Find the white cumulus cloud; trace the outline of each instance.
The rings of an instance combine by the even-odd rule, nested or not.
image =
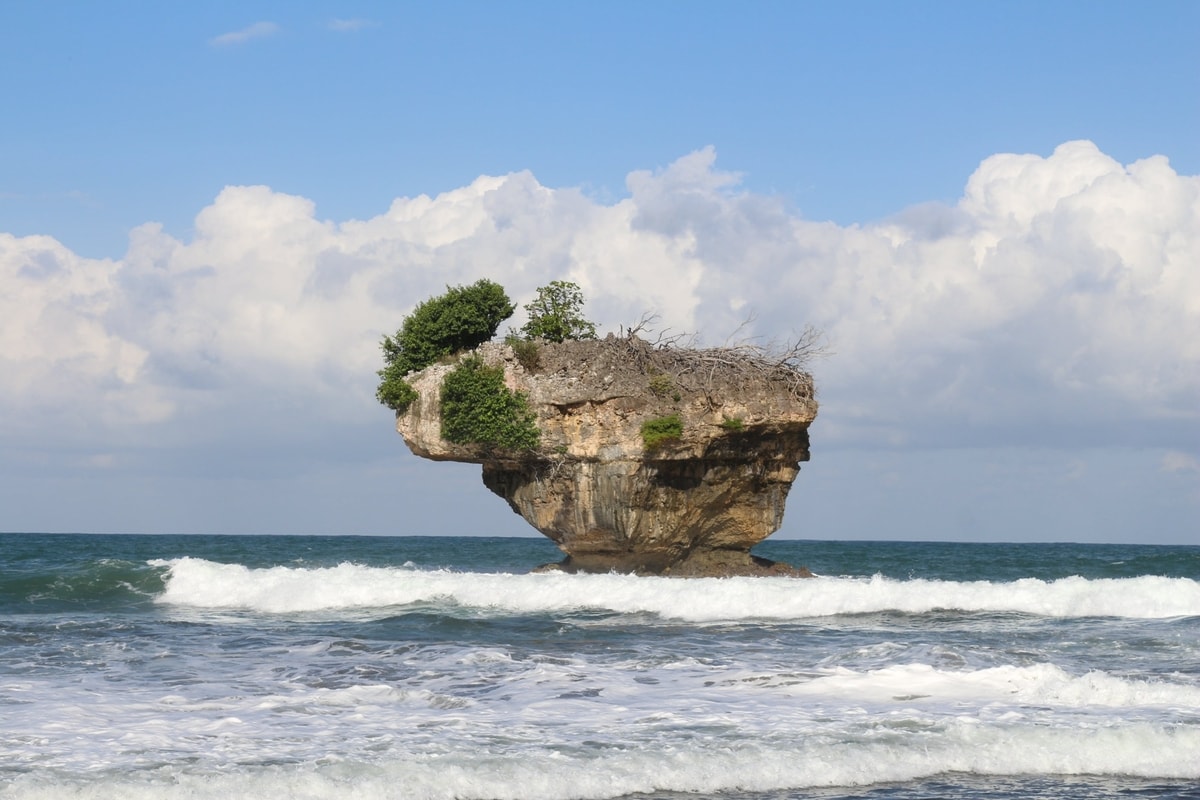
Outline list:
[[[50,237],[34,236],[19,238],[0,233],[0,387],[4,392],[0,407],[0,432],[28,434],[44,424],[68,426],[78,422],[101,424],[157,422],[169,416],[174,408],[164,392],[143,374],[149,351],[113,330],[107,317],[120,296],[116,284],[119,262],[81,258]]]
[[[824,405],[815,435],[826,443],[923,446],[1007,443],[1058,436],[1077,444],[1148,443],[1157,436],[1195,435],[1200,409],[1200,177],[1178,175],[1161,156],[1122,166],[1087,142],[1069,142],[1048,156],[996,154],[969,176],[958,204],[918,206],[876,223],[849,226],[806,220],[774,198],[743,191],[736,175],[718,170],[711,148],[687,155],[661,170],[630,173],[627,198],[605,205],[573,189],[546,188],[527,172],[488,177],[433,197],[399,198],[377,217],[339,222],[316,218],[313,201],[260,186],[227,187],[196,217],[194,238],[181,242],[150,222],[131,232],[129,251],[120,260],[85,260],[50,238],[0,236],[0,404],[7,429],[80,423],[104,430],[171,422],[201,439],[219,425],[253,434],[266,421],[311,428],[380,413],[373,399],[379,337],[395,329],[414,304],[453,285],[488,277],[502,283],[519,304],[552,279],[574,280],[586,290],[589,317],[610,331],[655,311],[664,329],[701,332],[705,343],[719,344],[753,313],[747,334],[782,339],[812,323],[824,329],[836,354],[814,365]]]

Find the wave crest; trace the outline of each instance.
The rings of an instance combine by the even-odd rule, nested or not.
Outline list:
[[[1113,579],[1064,578],[1052,581],[1030,578],[1009,582],[924,580],[898,580],[884,577],[795,579],[769,578],[692,579],[652,578],[619,575],[513,574],[471,573],[365,566],[347,563],[325,568],[274,567],[257,569],[187,557],[150,563],[167,568],[164,591],[155,599],[161,603],[207,609],[240,609],[269,613],[296,613],[420,605],[455,606],[500,614],[567,613],[587,610],[629,614],[651,614],[662,618],[696,622],[752,620],[788,621],[843,615],[891,612],[918,614],[940,611],[1015,613],[1052,617],[1121,617],[1146,619],[1200,616],[1200,581],[1153,576]]]

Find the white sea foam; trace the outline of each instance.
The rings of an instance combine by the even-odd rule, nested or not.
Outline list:
[[[699,626],[662,625],[697,645],[679,653],[657,635],[660,625],[632,626],[635,641],[615,651],[605,646],[553,647],[539,637],[508,645],[505,632],[522,626],[496,625],[494,634],[468,640],[344,636],[324,620],[312,626],[263,615],[370,609],[369,615],[393,615],[395,605],[461,604],[486,615],[492,595],[500,614],[598,608],[673,616],[722,592],[700,618],[797,614],[789,593],[824,584],[845,594],[880,582],[838,579],[683,581],[601,576],[512,576],[359,567],[255,570],[183,558],[169,563],[164,603],[253,610],[255,626],[182,626],[168,648],[133,653],[88,651],[89,668],[67,681],[51,669],[0,682],[0,741],[13,744],[7,772],[0,772],[0,798],[122,798],[330,797],[395,798],[612,798],[639,792],[745,792],[761,798],[812,788],[911,780],[952,772],[982,775],[1105,775],[1200,781],[1200,686],[1195,675],[1139,672],[1136,659],[1109,673],[1070,659],[1070,649],[1008,651],[1003,625],[963,626],[1009,664],[989,660],[953,669],[920,642],[874,641],[855,670],[830,657],[861,649],[856,640],[821,643],[802,626],[782,649],[772,631],[723,649],[715,632]],[[1138,625],[1124,620],[1085,620],[1078,629],[1118,631]],[[1190,623],[1145,626],[1167,634],[1195,630]],[[1153,588],[1135,579],[1121,583],[1127,597]],[[1029,629],[1068,629],[1071,625],[1032,619]],[[937,638],[942,622],[934,617],[920,635]],[[964,593],[991,584],[947,584]]]
[[[895,665],[876,670],[860,671],[838,668],[804,681],[788,677],[761,682],[765,685],[786,683],[784,689],[788,694],[817,698],[847,698],[859,703],[902,703],[912,705],[955,703],[1020,705],[1086,708],[1176,708],[1200,713],[1200,686],[1167,680],[1128,679],[1093,670],[1083,675],[1072,675],[1054,664],[1043,663],[1029,666],[1003,666],[971,671],[946,671],[923,664]]]
[[[255,569],[192,558],[155,562],[164,582],[156,612],[137,605],[127,617],[19,615],[0,636],[0,798],[208,798],[251,797],[558,798],[729,792],[754,799],[825,794],[820,788],[933,779],[986,788],[992,775],[1003,792],[1025,780],[1054,784],[1056,775],[1091,775],[1086,784],[1117,787],[1200,780],[1200,693],[1197,582],[1183,579],[963,582],[866,578],[678,580],[618,576],[508,575],[355,565]]]
[[[369,763],[345,761],[300,767],[241,767],[234,771],[199,773],[177,766],[143,773],[64,778],[47,771],[26,775],[0,786],[0,796],[9,800],[56,800],[66,795],[80,799],[165,800],[243,797],[338,798],[408,798],[426,800],[485,798],[520,800],[565,800],[569,798],[614,798],[633,793],[674,791],[708,794],[725,791],[770,793],[793,789],[865,785],[918,779],[953,772],[981,775],[1099,775],[1191,780],[1200,778],[1200,730],[1168,730],[1139,723],[1084,732],[1051,728],[1004,729],[961,723],[936,734],[904,738],[881,736],[876,740],[800,743],[792,746],[764,743],[666,749],[616,748],[591,753],[533,752],[446,754]]]
[[[158,602],[201,608],[243,609],[271,613],[285,613],[406,606],[416,604],[448,604],[500,613],[558,613],[589,609],[701,622],[755,619],[782,620],[883,612],[924,613],[937,610],[976,612],[1013,612],[1053,617],[1092,617],[1163,618],[1200,616],[1200,582],[1191,579],[1148,576],[1117,579],[1064,578],[1050,581],[1029,578],[1011,582],[923,580],[898,580],[884,577],[796,579],[750,578],[684,580],[610,575],[465,573],[362,566],[348,563],[328,568],[277,567],[258,569],[191,558],[151,562],[168,568],[166,586]]]
[[[1154,721],[1166,731],[1200,715],[1200,687],[1192,677],[1128,678],[1094,671],[1075,676],[1052,664],[951,671],[914,663],[858,672],[842,668],[805,671],[677,658],[611,661],[600,656],[549,660],[533,654],[518,658],[490,649],[431,645],[378,659],[354,659],[340,666],[345,674],[373,675],[373,681],[343,685],[309,681],[312,661],[290,663],[286,654],[267,658],[251,673],[240,663],[196,656],[183,671],[208,669],[208,680],[166,688],[152,681],[123,685],[98,676],[65,686],[49,681],[0,682],[0,736],[29,737],[28,756],[45,767],[76,768],[92,763],[140,765],[143,753],[168,752],[205,762],[217,747],[232,761],[267,759],[317,761],[379,748],[419,753],[452,745],[459,752],[485,751],[499,739],[539,750],[551,741],[567,746],[594,739],[653,749],[687,746],[698,729],[725,741],[863,741],[888,730],[938,730],[950,723],[1039,726],[1069,724],[1080,731],[1104,729],[1115,721]],[[60,740],[65,730],[76,738],[65,748]],[[327,657],[340,661],[349,657],[332,649]]]

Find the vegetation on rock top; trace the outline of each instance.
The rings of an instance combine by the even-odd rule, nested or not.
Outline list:
[[[441,389],[441,435],[445,440],[460,444],[474,443],[489,447],[524,450],[536,448],[540,441],[535,415],[530,409],[525,395],[511,391],[505,385],[503,367],[488,367],[477,354],[464,357],[444,378]]]
[[[657,335],[656,339],[643,338],[653,317],[644,317],[638,325],[597,340],[595,324],[582,316],[583,295],[576,283],[554,281],[538,289],[536,298],[525,307],[530,317],[519,333],[511,332],[505,341],[516,361],[528,372],[545,371],[547,380],[578,380],[585,372],[603,379],[605,396],[645,397],[651,399],[650,416],[641,427],[643,443],[648,452],[682,438],[685,421],[696,407],[712,412],[725,409],[732,398],[779,396],[780,391],[815,410],[815,391],[806,363],[825,352],[820,333],[810,327],[798,338],[781,346],[746,340],[731,345],[703,348],[694,346],[695,337]],[[376,398],[400,415],[419,397],[405,377],[438,361],[473,349],[493,338],[499,325],[515,308],[501,286],[485,279],[468,286],[454,287],[417,305],[394,336],[383,336],[384,365]],[[503,366],[488,367],[478,354],[463,359],[444,377],[441,389],[441,434],[446,441],[520,450],[536,449],[541,436],[526,397],[506,388]],[[741,417],[725,416],[719,426],[729,433],[740,433],[747,425]]]
[[[520,331],[529,339],[543,339],[550,342],[561,342],[568,340],[596,339],[596,325],[581,314],[584,301],[580,287],[573,282],[554,281],[538,289],[536,298],[524,307],[530,317]]]
[[[404,379],[407,374],[424,368],[447,356],[474,348],[493,337],[500,324],[512,314],[515,308],[502,287],[491,281],[482,279],[469,286],[447,287],[447,293],[421,302],[403,321],[401,327],[394,337],[385,335],[381,343],[385,365],[378,373],[381,381],[377,390],[377,400],[399,413],[403,413],[417,396]]]

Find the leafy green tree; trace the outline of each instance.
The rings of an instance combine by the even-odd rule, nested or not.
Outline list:
[[[377,390],[377,400],[401,414],[417,396],[404,379],[407,374],[425,367],[446,356],[476,347],[494,336],[501,322],[511,316],[515,308],[502,287],[491,281],[482,279],[469,286],[447,287],[447,293],[422,301],[404,321],[394,337],[385,335],[381,343],[385,365],[378,373],[381,381]]]
[[[456,443],[476,443],[493,447],[515,449],[534,449],[539,444],[540,436],[534,412],[529,408],[526,397],[506,388],[503,367],[488,367],[477,354],[463,359],[444,379],[441,389],[441,435],[445,440]]]
[[[581,314],[584,300],[580,287],[572,282],[554,281],[538,289],[537,297],[524,307],[530,317],[521,330],[527,338],[540,338],[553,342],[561,342],[567,339],[596,339],[595,325]]]

